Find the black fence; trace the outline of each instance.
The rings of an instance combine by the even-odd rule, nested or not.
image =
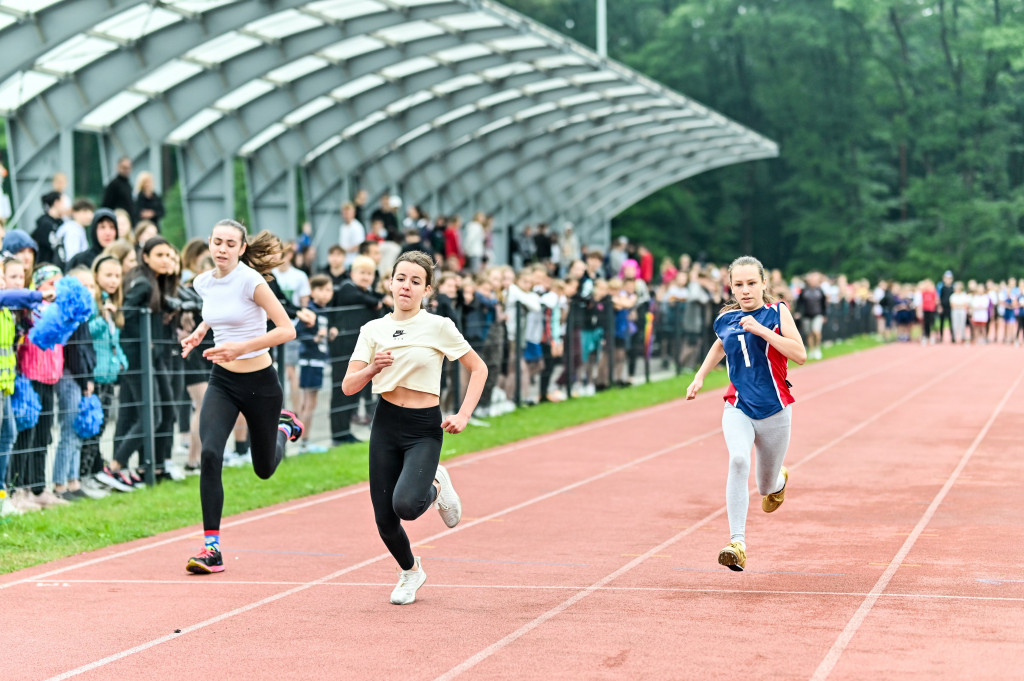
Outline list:
[[[7,453],[0,434],[0,473],[9,489],[39,489],[96,476],[112,459],[154,484],[159,472],[197,470],[199,458],[196,418],[210,364],[201,358],[202,349],[212,346],[212,332],[189,360],[182,360],[177,319],[169,327],[157,314],[145,309],[123,311],[135,315],[139,336],[119,339],[128,366],[112,375],[107,371],[88,376],[71,374],[72,362],[65,362],[63,373],[46,375],[22,365],[18,372],[32,378],[22,382],[4,419],[18,415],[17,431]],[[718,310],[717,304],[651,301],[622,316],[603,309],[598,315],[584,303],[571,303],[552,328],[551,311],[531,311],[518,304],[513,323],[486,320],[486,315],[458,320],[465,336],[490,369],[476,417],[487,418],[526,404],[582,397],[601,390],[625,387],[683,373],[699,366],[714,339],[711,323]],[[320,314],[328,320],[305,329],[306,340],[273,349],[273,355],[284,390],[286,408],[298,411],[306,399],[309,434],[304,444],[293,445],[298,452],[323,450],[330,446],[365,438],[375,401],[369,385],[359,395],[344,396],[340,385],[367,309],[357,306],[325,309]],[[875,331],[869,303],[830,305],[822,337],[828,342]],[[90,380],[102,406],[104,425],[100,434],[89,438],[76,437],[74,424]],[[468,376],[458,363],[446,362],[441,408],[450,414],[461,404]],[[66,359],[75,354],[78,341],[69,341],[63,349]],[[244,429],[238,429],[236,448],[244,447]],[[98,348],[92,340],[94,351],[109,353],[111,348]]]

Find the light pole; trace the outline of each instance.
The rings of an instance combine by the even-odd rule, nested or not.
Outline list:
[[[600,57],[607,58],[607,11],[606,0],[597,0],[597,52]]]

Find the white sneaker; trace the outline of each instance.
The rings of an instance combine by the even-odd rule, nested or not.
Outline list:
[[[24,512],[15,505],[10,499],[5,496],[4,498],[0,499],[0,517],[23,515]]]
[[[87,478],[81,482],[81,491],[87,496],[92,499],[97,499],[104,498],[110,494],[110,491],[104,488],[93,478]]]
[[[406,605],[414,602],[417,590],[425,583],[427,577],[422,567],[420,557],[415,557],[415,565],[413,570],[398,570],[399,574],[399,581],[392,593],[390,599],[390,603],[398,605]]]
[[[439,463],[435,478],[441,485],[436,500],[436,506],[440,515],[447,527],[453,528],[461,521],[462,507],[460,499],[454,489],[449,475],[445,467]]]

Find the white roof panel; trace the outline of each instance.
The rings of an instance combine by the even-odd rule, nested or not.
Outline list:
[[[290,9],[272,14],[250,23],[245,26],[243,31],[257,35],[265,39],[274,40],[283,38],[322,26],[323,22],[315,17],[298,11],[294,9]]]
[[[266,79],[276,83],[289,83],[330,65],[330,62],[323,58],[316,56],[308,56],[296,60],[275,69],[267,73]]]
[[[430,37],[434,37],[446,33],[443,28],[433,23],[425,21],[414,21],[381,29],[372,34],[389,43],[403,44]]]
[[[360,133],[376,124],[385,120],[388,118],[387,114],[381,111],[377,111],[345,128],[341,133],[342,139],[348,139]]]
[[[480,76],[475,74],[466,74],[441,83],[430,89],[438,95],[445,95],[477,85],[485,81]]]
[[[583,66],[588,62],[580,56],[575,54],[562,54],[553,56],[540,58],[534,62],[538,69],[544,70],[549,69],[561,68],[569,66]]]
[[[327,96],[322,96],[313,100],[293,111],[283,118],[283,123],[288,126],[292,126],[297,125],[321,112],[326,110],[333,106],[337,103],[335,99]]]
[[[238,109],[252,101],[275,89],[274,85],[266,80],[256,79],[245,84],[215,101],[212,108],[227,112],[233,111]]]
[[[532,72],[536,70],[531,64],[520,62],[509,63],[487,69],[482,72],[483,77],[490,80],[498,80],[521,74]]]
[[[82,34],[78,34],[54,48],[39,58],[35,65],[37,69],[63,74],[71,74],[118,48],[118,44],[112,41]]]
[[[16,16],[5,14],[0,14],[0,31],[13,24],[17,22],[18,20]]]
[[[81,126],[98,130],[104,130],[148,101],[148,97],[142,94],[128,91],[123,91],[114,96],[85,116],[81,122]]]
[[[579,74],[575,75],[570,79],[576,84],[586,84],[621,80],[620,75],[614,72],[605,70]]]
[[[517,113],[514,117],[517,121],[521,121],[546,113],[559,109],[558,105],[553,102],[548,102],[527,108]]]
[[[342,136],[339,134],[333,136],[315,148],[304,156],[302,161],[302,165],[306,165],[333,148],[341,144],[343,140]]]
[[[344,61],[385,47],[387,45],[383,41],[364,35],[360,35],[349,39],[341,41],[325,48],[318,53],[322,55],[326,58],[335,61]]]
[[[505,52],[511,52],[548,47],[549,43],[535,35],[524,34],[505,38],[501,38],[490,41],[490,45],[498,51]]]
[[[310,3],[307,7],[311,12],[323,15],[335,20],[344,21],[350,19],[384,12],[388,10],[387,6],[382,3],[371,0],[323,0]]]
[[[519,89],[509,89],[481,98],[477,103],[478,108],[489,108],[501,103],[524,97],[523,94]]]
[[[204,67],[194,63],[179,60],[175,60],[165,64],[135,83],[134,89],[151,95],[155,95],[165,92],[184,81],[202,72]]]
[[[472,105],[464,105],[439,116],[433,121],[433,125],[437,127],[443,126],[457,119],[473,113],[478,110],[476,106]]]
[[[50,75],[31,71],[16,73],[0,85],[0,110],[9,112],[15,110],[53,85],[58,82],[58,78]]]
[[[504,25],[501,19],[496,16],[481,12],[471,12],[469,13],[448,15],[434,20],[437,24],[445,27],[449,32],[458,32],[500,27]]]
[[[349,99],[380,86],[386,82],[384,78],[374,74],[368,74],[347,83],[331,91],[330,96],[341,101]]]
[[[435,98],[435,96],[431,91],[424,90],[399,99],[393,102],[384,109],[390,115],[395,115]]]
[[[185,58],[209,65],[217,65],[253,49],[263,44],[262,40],[233,31],[219,36],[196,47],[185,54]]]
[[[169,11],[158,6],[146,5],[137,5],[107,20],[96,25],[95,32],[126,42],[136,40],[159,30],[165,27],[182,21],[184,17],[178,13]]]
[[[440,4],[448,0],[390,0],[391,3],[398,6],[407,7],[412,7],[433,4]]]
[[[4,6],[19,12],[36,12],[64,0],[4,0],[3,3]]]
[[[571,108],[583,104],[603,99],[599,93],[595,92],[584,92],[579,94],[567,96],[558,101],[563,108]]]
[[[409,132],[395,139],[391,146],[392,149],[396,149],[431,131],[433,127],[429,124],[423,124]]]
[[[468,43],[459,46],[438,51],[433,55],[439,60],[446,63],[456,63],[471,59],[489,55],[494,53],[488,48],[478,43]]]
[[[640,95],[649,93],[648,89],[639,85],[623,85],[625,86],[609,88],[603,91],[603,93],[606,97],[613,98],[620,98]]]
[[[480,137],[502,128],[506,127],[514,122],[514,119],[510,116],[506,116],[481,127],[474,134],[475,137]]]
[[[525,93],[531,95],[561,88],[570,87],[569,81],[563,78],[554,78],[546,80],[527,84],[522,88]]]
[[[255,136],[241,147],[239,151],[240,155],[246,156],[252,153],[268,143],[288,130],[287,126],[280,123],[275,123],[260,133]]]
[[[400,79],[438,66],[438,62],[432,58],[426,57],[416,57],[381,69],[380,73],[387,79]]]
[[[241,1],[239,0],[163,0],[163,4],[194,14],[200,14],[222,6]]]
[[[168,142],[174,144],[178,144],[186,142],[203,130],[222,118],[224,114],[218,110],[208,108],[203,110],[196,114],[172,131],[168,136]]]

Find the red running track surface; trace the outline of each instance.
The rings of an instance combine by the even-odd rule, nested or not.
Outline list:
[[[227,571],[213,576],[187,576],[183,564],[202,542],[198,526],[0,577],[0,656],[3,679],[424,679],[972,679],[1024,678],[1024,575],[1022,571],[1020,489],[1024,474],[1024,355],[1015,347],[889,346],[792,371],[796,398],[787,501],[774,515],[763,514],[753,487],[747,529],[748,571],[736,574],[716,564],[729,535],[724,506],[726,456],[720,426],[721,392],[643,410],[447,462],[466,509],[461,526],[448,531],[434,511],[406,526],[429,577],[413,606],[389,605],[395,567],[377,536],[365,484],[229,518],[222,529]]]

